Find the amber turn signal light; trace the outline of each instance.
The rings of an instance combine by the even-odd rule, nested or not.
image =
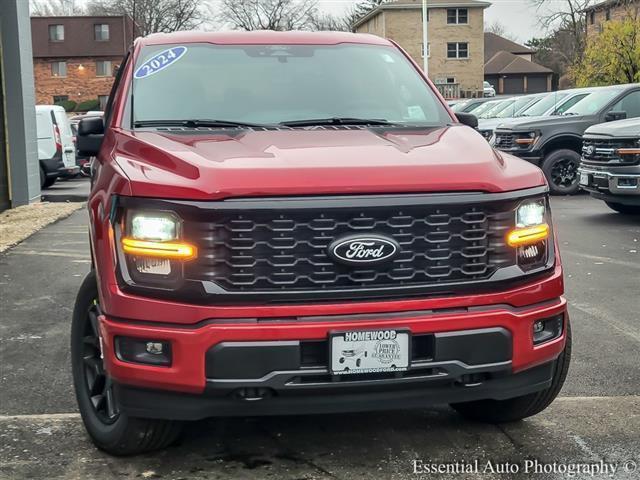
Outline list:
[[[180,260],[190,260],[196,258],[197,254],[197,250],[195,246],[186,243],[178,242],[159,242],[138,240],[124,237],[122,240],[123,251],[128,254],[135,255],[156,257]]]
[[[620,148],[615,151],[619,155],[640,155],[640,148]]]
[[[507,242],[510,247],[518,247],[532,244],[548,238],[550,229],[548,224],[545,223],[540,225],[524,228],[519,228],[511,231],[507,236]]]

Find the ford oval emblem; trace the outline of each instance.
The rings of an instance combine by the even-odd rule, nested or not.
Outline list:
[[[381,263],[392,259],[399,253],[400,249],[399,245],[393,238],[377,235],[354,235],[346,237],[338,238],[328,247],[328,253],[333,259],[345,264],[352,265]]]

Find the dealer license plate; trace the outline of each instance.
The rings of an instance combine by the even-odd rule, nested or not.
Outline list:
[[[589,175],[586,173],[581,173],[580,176],[579,184],[582,185],[589,185]]]
[[[338,375],[403,371],[408,369],[410,356],[409,347],[409,332],[405,330],[387,329],[383,330],[339,332],[331,334],[330,350],[331,366],[332,373]]]

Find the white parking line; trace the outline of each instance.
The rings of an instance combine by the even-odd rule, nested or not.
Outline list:
[[[9,252],[8,255],[26,255],[47,256],[64,257],[82,259],[90,259],[90,256],[80,253],[76,253],[68,251],[46,251],[24,250],[14,249]]]
[[[59,413],[55,414],[37,414],[15,415],[0,415],[0,422],[19,421],[44,420],[45,421],[61,421],[79,419],[81,415],[78,413]]]

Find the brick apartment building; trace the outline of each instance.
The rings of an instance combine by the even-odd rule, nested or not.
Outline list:
[[[640,18],[640,0],[605,0],[589,7],[584,10],[586,17],[586,32],[588,36],[594,35],[600,33],[605,22],[612,20],[622,20],[628,17]]]
[[[98,99],[103,108],[110,90],[115,72],[132,42],[132,27],[130,19],[125,16],[56,16],[54,17],[31,17],[31,24],[36,104],[53,104],[66,99],[79,103],[86,100]]]
[[[490,6],[489,2],[474,0],[428,0],[428,36],[429,40],[427,48],[429,75],[446,97],[467,96],[482,96],[484,75],[484,9]],[[422,36],[422,0],[398,0],[382,4],[357,21],[353,26],[354,30],[359,33],[370,33],[394,40],[407,51],[418,64],[422,65],[424,52]]]

